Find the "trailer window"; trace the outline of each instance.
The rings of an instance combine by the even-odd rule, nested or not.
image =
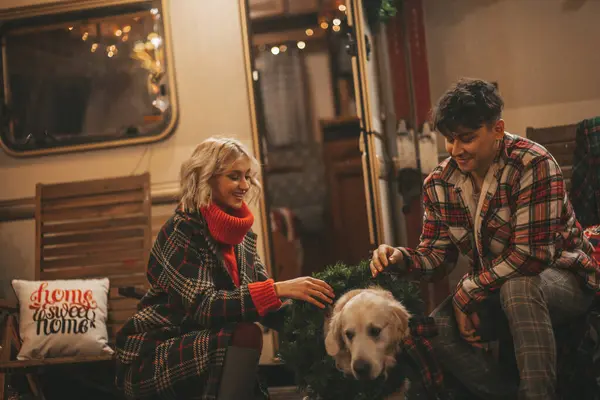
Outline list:
[[[165,138],[173,131],[176,118],[173,70],[169,49],[166,10],[161,0],[122,2],[111,6],[80,8],[73,6],[45,6],[38,9],[26,9],[6,19],[0,28],[0,37],[2,42],[1,135],[2,146],[10,155],[21,156],[101,148],[156,141]]]

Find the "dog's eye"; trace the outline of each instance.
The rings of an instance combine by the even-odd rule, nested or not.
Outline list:
[[[381,332],[381,328],[373,326],[370,326],[368,332],[370,336],[375,338],[379,336]]]
[[[345,332],[345,334],[348,340],[351,341],[355,335],[356,334],[352,331],[349,330]]]

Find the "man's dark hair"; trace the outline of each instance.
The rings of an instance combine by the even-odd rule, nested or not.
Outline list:
[[[484,125],[491,126],[501,118],[504,102],[494,84],[483,80],[476,79],[462,78],[451,87],[438,101],[432,111],[432,120],[433,128],[446,136],[453,136],[459,128],[472,130],[476,130]]]

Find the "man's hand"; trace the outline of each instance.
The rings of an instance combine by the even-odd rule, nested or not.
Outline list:
[[[472,345],[481,348],[485,346],[481,342],[481,336],[475,336],[476,331],[479,327],[480,324],[480,320],[477,313],[466,314],[455,305],[453,304],[454,311],[457,324],[460,333],[463,338]]]
[[[385,244],[381,244],[378,248],[374,250],[372,255],[372,259],[370,263],[370,269],[374,278],[387,267],[391,264],[395,264],[403,259],[403,255],[401,251],[396,248],[390,246]]]

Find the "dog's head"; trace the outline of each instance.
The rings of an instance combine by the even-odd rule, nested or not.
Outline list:
[[[325,323],[325,346],[327,353],[335,359],[338,368],[345,373],[354,375],[355,379],[376,379],[382,374],[387,375],[387,371],[397,363],[395,357],[399,350],[401,340],[408,335],[408,322],[410,315],[404,306],[394,298],[390,292],[379,288],[353,290],[348,292],[336,302],[331,316]]]

